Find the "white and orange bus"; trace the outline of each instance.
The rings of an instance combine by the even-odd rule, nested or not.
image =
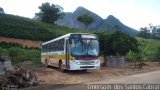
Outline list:
[[[42,43],[41,56],[41,60],[43,64],[47,67],[48,65],[53,66],[59,67],[59,68],[62,72],[65,70],[80,70],[95,69],[99,69],[100,67],[100,61],[98,56],[99,52],[99,42],[98,38],[95,34],[79,33],[70,33],[68,34],[67,34],[49,41]]]

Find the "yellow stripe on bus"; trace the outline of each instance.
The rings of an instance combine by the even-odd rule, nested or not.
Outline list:
[[[48,59],[54,59],[61,60],[59,59],[64,60],[66,59],[66,55],[64,54],[60,54],[62,55],[41,55],[41,58]],[[71,60],[75,59],[74,58],[74,57],[70,55],[69,58]]]

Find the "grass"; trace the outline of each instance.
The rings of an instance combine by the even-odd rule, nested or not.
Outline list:
[[[147,51],[152,52],[158,51],[157,50],[157,49],[160,45],[160,40],[150,39],[146,39],[138,37],[136,37],[136,38],[142,47],[146,47],[148,45]]]
[[[154,60],[155,58],[155,54],[158,50],[158,49],[160,46],[160,40],[150,39],[146,39],[138,37],[135,38],[138,40],[138,41],[140,45],[139,46],[140,49],[147,49],[145,51],[146,55],[146,59],[147,58],[150,60]]]

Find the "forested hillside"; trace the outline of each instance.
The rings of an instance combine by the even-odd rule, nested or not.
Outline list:
[[[54,38],[67,33],[74,32],[87,32],[87,31],[71,28],[62,26],[54,25],[43,23],[39,21],[26,18],[12,15],[4,14],[0,14],[0,36],[7,37],[22,39],[38,40],[42,41],[46,41]]]

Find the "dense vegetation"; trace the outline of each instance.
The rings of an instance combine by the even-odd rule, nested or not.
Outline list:
[[[126,58],[128,58],[129,63],[130,61],[139,62],[138,67],[138,68],[142,68],[145,64],[145,61],[159,61],[160,59],[160,41],[158,40],[150,39],[138,38],[137,36],[137,39],[139,43],[138,50],[139,50],[138,52],[134,52],[130,51],[126,54]],[[137,67],[137,65],[135,62],[135,67]]]
[[[149,39],[137,38],[132,37],[120,31],[111,32],[101,31],[87,31],[71,28],[60,26],[43,23],[39,21],[12,15],[0,14],[0,36],[16,38],[22,39],[39,40],[46,41],[65,34],[68,33],[81,32],[85,32],[94,33],[98,35],[100,43],[100,47],[101,55],[106,55],[104,56],[111,55],[125,55],[123,56],[129,55],[133,59],[140,59],[140,61],[153,60],[159,60],[160,56],[160,41],[158,40]],[[11,58],[13,63],[15,64],[19,62],[26,61],[32,61],[36,63],[40,63],[40,50],[38,49],[33,49],[23,48],[21,45],[12,43],[7,43],[1,42],[0,45],[0,56],[3,55],[9,55]],[[134,58],[136,54],[137,58]]]
[[[15,38],[24,39],[37,40],[46,41],[57,37],[63,35],[67,33],[74,32],[87,32],[87,31],[71,28],[61,26],[46,24],[47,23],[43,23],[39,21],[26,18],[17,16],[4,14],[0,14],[0,36]]]
[[[139,48],[141,52],[137,53],[129,52],[128,55],[131,59],[132,60],[138,60],[140,63],[141,68],[144,64],[145,66],[144,62],[148,60],[151,61],[151,60],[154,61],[152,60],[156,61],[154,60],[158,61],[156,60],[160,61],[160,40],[159,42],[160,38],[160,25],[156,26],[155,26],[151,24],[149,24],[149,27],[140,28],[140,31],[138,35],[139,37],[143,37],[141,38],[137,38],[138,39],[139,39],[141,46]],[[147,40],[142,39],[142,38],[149,39]]]
[[[119,30],[115,30],[114,32],[96,32],[97,36],[98,35],[100,43],[101,55],[105,56],[104,57],[112,55],[113,56],[124,56],[127,52],[131,51],[136,52],[138,52],[138,43],[136,39],[134,37],[130,36],[127,34]]]

